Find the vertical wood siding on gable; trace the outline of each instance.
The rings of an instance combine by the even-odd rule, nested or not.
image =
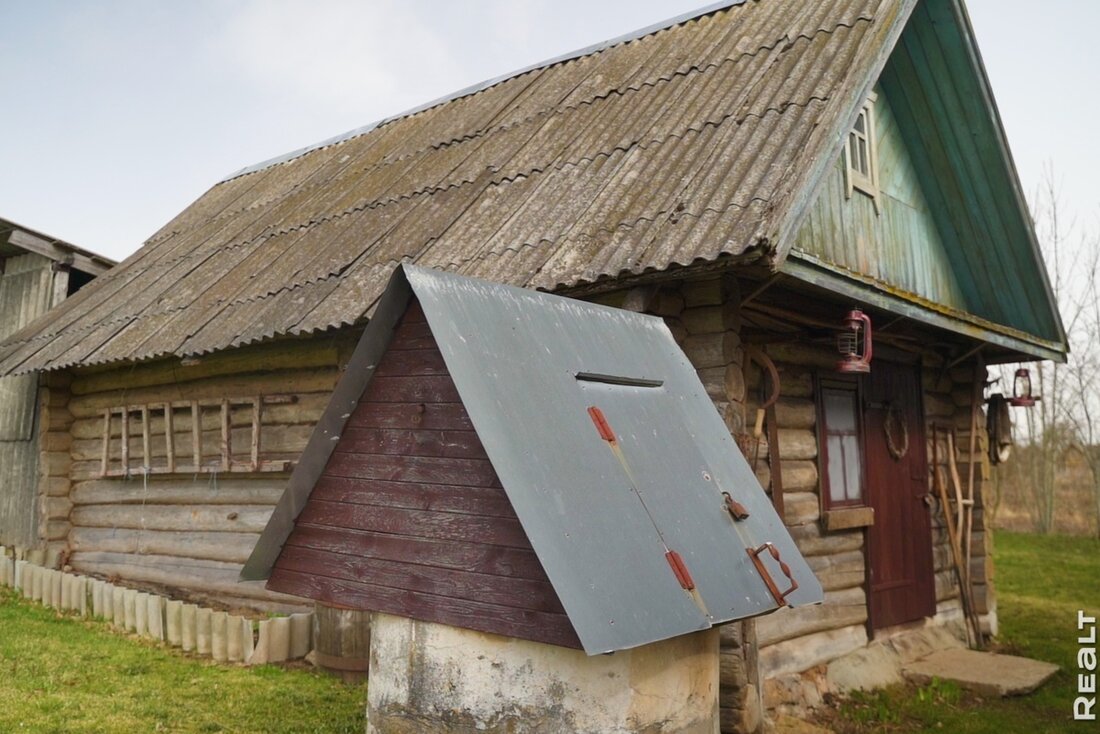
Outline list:
[[[974,313],[974,305],[967,302],[950,259],[886,95],[879,90],[875,111],[880,206],[881,212],[876,214],[871,198],[857,190],[847,199],[843,158],[830,173],[797,236],[794,248],[833,264],[895,286],[933,301]]]
[[[36,426],[39,375],[33,374],[0,378],[0,544],[23,547],[38,545],[40,525],[38,501],[35,494],[39,479],[39,443]],[[51,260],[36,254],[25,254],[8,258],[0,276],[0,337],[7,337],[46,312],[52,305],[54,277]]]
[[[526,536],[464,408],[418,304],[407,311],[282,552],[268,582],[269,589],[332,603],[577,648],[580,642]]]

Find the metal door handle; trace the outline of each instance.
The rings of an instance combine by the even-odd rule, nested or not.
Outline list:
[[[793,575],[789,566],[781,560],[780,551],[770,542],[766,542],[758,547],[746,549],[767,587],[778,605],[784,605],[786,597],[799,588],[798,584]],[[759,556],[765,549],[779,565],[782,572],[790,582],[790,587],[785,591],[781,592]]]

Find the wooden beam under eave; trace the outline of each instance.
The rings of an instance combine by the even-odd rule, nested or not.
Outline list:
[[[99,276],[113,265],[108,261],[88,256],[63,245],[58,244],[21,229],[15,229],[8,235],[8,243],[12,245],[55,261],[71,263],[72,267],[89,274]]]

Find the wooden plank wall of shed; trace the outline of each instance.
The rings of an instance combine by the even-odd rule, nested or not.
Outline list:
[[[36,497],[39,482],[37,404],[38,376],[30,375],[0,378],[0,543],[22,550],[38,546],[41,540],[41,518]],[[64,297],[64,288],[58,293],[54,286],[55,280],[67,282],[68,273],[52,271],[53,261],[35,253],[6,258],[0,268],[0,337],[5,337],[15,332],[48,310],[59,299]]]
[[[66,408],[71,417],[66,467],[68,486],[58,477],[49,497],[51,538],[67,540],[70,564],[78,571],[116,577],[132,584],[173,588],[195,600],[209,599],[261,609],[291,609],[302,601],[264,590],[262,583],[239,584],[236,579],[286,484],[288,473],[195,473],[151,474],[146,487],[140,472],[130,478],[100,477],[104,410],[113,406],[154,404],[171,401],[253,397],[257,395],[291,395],[294,403],[265,406],[262,433],[262,459],[297,460],[322,412],[360,332],[348,329],[338,334],[245,347],[201,358],[195,366],[182,366],[177,358],[129,366],[85,369],[73,375]],[[202,440],[205,457],[218,456],[221,437],[218,416],[211,414],[203,418]],[[251,409],[233,410],[232,424],[235,445],[247,452]],[[141,456],[141,429],[131,431],[130,456]],[[153,461],[163,461],[164,443],[152,441]],[[163,431],[163,420],[155,415],[150,424],[153,432]],[[176,428],[180,446],[190,441]]]

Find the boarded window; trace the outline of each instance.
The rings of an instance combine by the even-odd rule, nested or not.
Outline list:
[[[828,381],[822,380],[820,384],[819,401],[819,429],[822,493],[826,508],[831,508],[864,505],[862,432],[858,385],[855,381]]]

